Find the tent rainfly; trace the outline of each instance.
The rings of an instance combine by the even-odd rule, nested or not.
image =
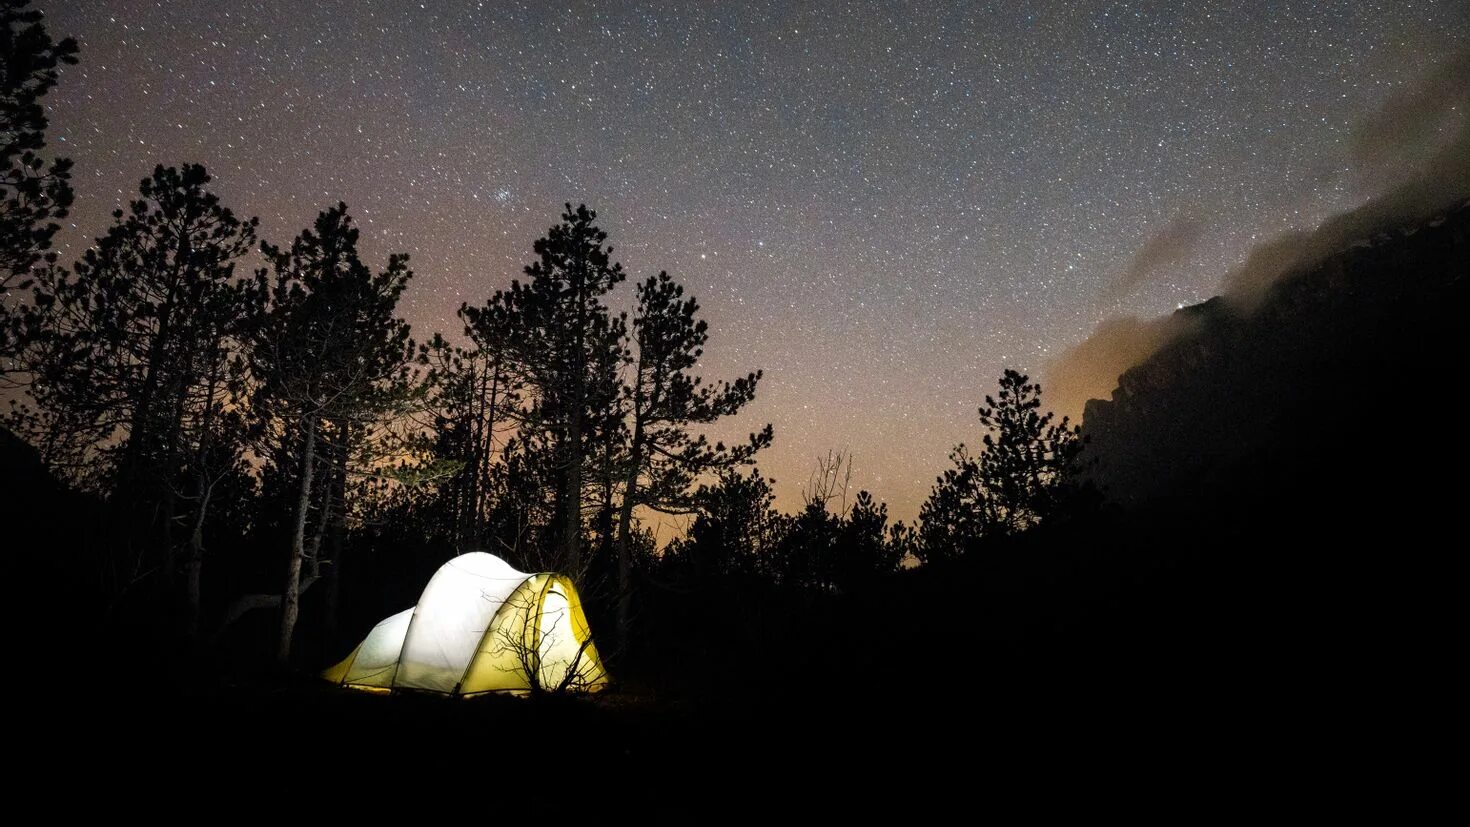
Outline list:
[[[471,552],[448,561],[431,577],[416,606],[380,621],[348,657],[322,675],[338,685],[373,691],[414,690],[464,696],[495,692],[526,693],[532,689],[532,675],[540,688],[597,691],[607,686],[607,675],[594,644],[576,590],[568,577],[553,573],[528,574],[516,570],[500,558],[484,552]]]

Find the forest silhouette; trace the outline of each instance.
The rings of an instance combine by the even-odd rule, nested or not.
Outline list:
[[[1448,201],[1427,219],[1390,223],[1278,279],[1251,308],[1215,300],[1180,310],[1181,332],[1124,373],[1110,399],[1090,402],[1081,424],[1051,415],[1039,383],[1010,369],[975,403],[974,440],[955,447],[914,524],[891,521],[886,506],[850,483],[853,457],[818,446],[800,509],[783,514],[758,463],[774,437],[770,424],[731,444],[706,439],[704,429],[738,414],[760,393],[762,371],[711,381],[698,372],[711,331],[675,273],[629,280],[592,208],[565,204],[510,287],[464,301],[459,331],[411,331],[398,309],[414,278],[407,255],[363,262],[349,207],[333,203],[281,247],[257,237],[257,221],[221,202],[201,165],[158,166],[94,246],[70,263],[48,251],[72,200],[70,163],[46,154],[44,97],[79,52],[73,40],[54,40],[24,2],[0,6],[8,86],[1,95],[0,376],[11,404],[0,425],[0,504],[5,509],[6,589],[26,617],[48,617],[46,636],[27,636],[20,659],[38,674],[64,672],[84,640],[88,674],[127,675],[145,704],[207,711],[240,736],[252,722],[280,714],[321,735],[363,726],[396,702],[428,727],[455,720],[595,733],[651,765],[722,742],[737,750],[751,721],[809,721],[822,734],[859,715],[885,745],[968,710],[1067,708],[1067,716],[1150,699],[1166,710],[1212,705],[1221,720],[1245,720],[1291,696],[1374,679],[1365,663],[1409,660],[1424,647],[1399,636],[1433,624],[1447,605],[1415,598],[1456,505],[1465,450],[1453,424],[1435,421],[1426,402],[1465,371],[1459,328],[1470,261],[1470,202]],[[577,583],[619,700],[548,699],[540,706],[488,699],[469,712],[412,699],[356,698],[312,683],[380,618],[411,605],[439,565],[467,551],[489,551],[523,571],[561,571]],[[649,526],[654,515],[680,515],[688,529],[660,545]]]

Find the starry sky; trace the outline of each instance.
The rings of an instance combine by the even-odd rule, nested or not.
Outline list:
[[[764,368],[758,399],[721,436],[775,424],[776,442],[760,462],[787,510],[797,508],[816,455],[838,448],[854,455],[853,486],[871,489],[897,517],[912,520],[954,442],[979,442],[975,408],[1006,366],[1042,374],[1048,363],[1110,316],[1152,316],[1209,297],[1254,244],[1289,228],[1308,226],[1371,195],[1352,173],[1348,148],[1352,125],[1470,37],[1466,1],[1343,2],[753,3],[330,2],[39,2],[54,34],[77,36],[83,52],[48,98],[53,149],[74,159],[78,205],[58,243],[66,260],[85,248],[155,164],[205,163],[226,205],[262,219],[261,237],[285,244],[323,207],[344,199],[360,223],[369,262],[408,251],[417,274],[402,307],[418,338],[460,332],[460,302],[481,303],[531,260],[530,246],[569,200],[593,206],[632,279],[666,269],[699,297],[713,333],[702,368],[711,379]]]

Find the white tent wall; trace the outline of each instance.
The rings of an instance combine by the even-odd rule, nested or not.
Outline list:
[[[402,647],[394,686],[450,693],[456,691],[494,616],[504,602],[530,575],[516,570],[496,556],[476,552],[454,558],[439,569],[424,590],[413,612]]]
[[[414,609],[408,609],[389,617],[376,625],[355,652],[341,682],[351,685],[390,688],[393,684],[400,655]]]

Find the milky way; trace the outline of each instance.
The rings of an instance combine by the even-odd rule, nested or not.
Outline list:
[[[228,206],[262,219],[262,237],[284,244],[324,206],[344,199],[358,218],[371,262],[405,250],[417,273],[404,307],[418,337],[461,331],[454,311],[509,283],[566,200],[592,205],[633,277],[667,269],[699,296],[714,332],[703,367],[710,378],[764,368],[759,398],[726,434],[774,423],[778,440],[761,462],[788,508],[796,505],[816,453],[847,448],[855,457],[854,485],[871,489],[900,517],[912,518],[955,441],[978,441],[975,407],[1006,365],[1037,372],[1102,319],[1122,312],[1149,315],[1208,297],[1254,242],[1350,206],[1366,196],[1350,172],[1348,136],[1356,120],[1468,37],[1465,2],[1132,3],[569,4],[351,1],[326,3],[42,2],[53,33],[78,37],[83,53],[48,99],[54,149],[75,159],[78,206],[59,244],[66,259],[87,245],[155,163],[204,162]],[[1137,269],[1151,238],[1183,225],[1192,229],[1156,264]]]

